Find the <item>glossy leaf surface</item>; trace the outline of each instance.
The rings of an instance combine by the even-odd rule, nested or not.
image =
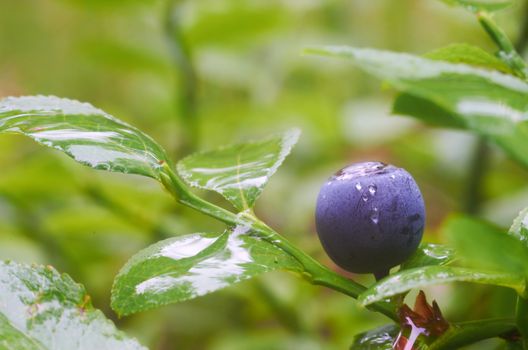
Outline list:
[[[513,237],[524,244],[528,249],[528,208],[524,208],[515,219],[512,225],[508,231],[509,235]]]
[[[462,6],[472,12],[487,11],[491,12],[501,10],[510,6],[515,2],[512,0],[441,0],[445,3],[452,5]]]
[[[233,204],[239,210],[251,208],[271,177],[282,163],[297,141],[300,133],[296,128],[281,135],[264,140],[234,145],[207,152],[196,153],[180,161],[177,168],[180,175],[192,186],[218,192]]]
[[[29,266],[3,262],[0,265],[0,349],[43,350],[66,350],[77,349],[81,350],[146,349],[136,341],[127,337],[121,332],[116,329],[112,322],[106,319],[102,312],[93,308],[83,287],[77,284],[68,275],[61,275],[51,267]]]
[[[361,333],[355,336],[353,343],[350,349],[359,350],[391,350],[394,348],[392,346],[400,330],[399,326],[395,325],[388,325],[379,327],[363,333]]]
[[[478,47],[466,44],[451,44],[451,45],[432,51],[424,55],[425,58],[454,63],[461,63],[483,68],[500,71],[509,74],[513,74],[511,68],[498,58],[495,56],[485,51]]]
[[[425,108],[418,109],[406,104],[407,111],[410,115],[427,120],[431,120],[431,112],[427,107],[434,106],[433,114],[438,117],[445,117],[446,126],[451,126],[456,123],[479,134],[489,137],[514,158],[528,166],[528,127],[526,120],[528,109],[528,84],[522,80],[510,75],[462,64],[457,64],[423,58],[411,55],[368,49],[358,49],[347,47],[323,47],[308,50],[313,53],[350,59],[364,70],[387,81],[400,91],[425,101]],[[443,124],[440,120],[437,124]]]
[[[528,274],[528,248],[516,238],[497,228],[484,222],[466,217],[453,217],[445,224],[444,233],[449,239],[452,244],[463,259],[473,267],[515,273],[522,275]]]
[[[92,168],[116,172],[138,174],[158,179],[162,163],[168,161],[164,150],[148,136],[137,129],[117,119],[87,103],[83,103],[73,100],[48,96],[25,96],[23,97],[10,97],[0,100],[0,132],[23,134],[46,146],[60,150],[79,162]]]
[[[158,242],[135,255],[123,268],[115,279],[112,295],[112,308],[122,316],[164,305],[194,298],[218,290],[261,273],[278,269],[301,271],[301,267],[296,260],[271,244],[251,236],[249,228],[239,227],[233,230],[229,230],[220,235],[201,233],[181,236]]]
[[[436,265],[440,266],[448,264],[455,259],[455,252],[453,248],[444,245],[428,243],[422,243],[418,248],[416,252],[406,261],[402,264],[401,269],[408,269],[425,266]]]
[[[463,129],[466,127],[462,118],[440,106],[431,100],[413,95],[409,93],[400,93],[395,99],[392,108],[392,113],[398,115],[407,116],[411,116],[420,120],[432,126],[445,127],[456,129]]]
[[[398,272],[383,279],[369,288],[359,296],[358,300],[364,305],[368,305],[373,303],[407,291],[432,285],[443,284],[454,282],[468,282],[500,286],[512,288],[521,293],[524,291],[525,285],[524,279],[517,275],[504,273],[486,272],[474,269],[442,266],[428,266],[424,267],[406,270]]]
[[[458,349],[462,347],[473,343],[482,340],[482,334],[506,334],[514,328],[514,324],[511,320],[501,319],[491,319],[487,320],[484,320],[465,322],[457,324],[452,327],[434,342],[431,345],[430,349]],[[508,345],[507,349],[513,349],[516,347],[509,347]]]

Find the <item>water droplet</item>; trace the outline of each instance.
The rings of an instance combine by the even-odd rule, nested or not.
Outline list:
[[[360,182],[356,183],[355,187],[359,192],[362,188],[362,187],[360,183],[358,183]]]
[[[367,202],[369,198],[367,194],[365,193],[363,193],[361,197],[364,202]]]
[[[364,162],[350,165],[340,170],[334,174],[333,178],[339,180],[347,180],[369,175],[381,174],[391,169],[394,169],[394,167],[380,162]]]
[[[379,220],[379,211],[377,207],[374,207],[371,212],[370,215],[370,219],[374,224],[378,224]]]
[[[393,174],[389,176],[391,177],[390,178],[393,180],[397,177]]]
[[[375,195],[377,190],[377,186],[373,184],[372,184],[368,186],[368,190],[370,194],[370,195],[374,196]]]

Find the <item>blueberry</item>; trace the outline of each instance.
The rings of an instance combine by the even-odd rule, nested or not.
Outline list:
[[[425,218],[425,208],[422,195],[416,183],[410,174],[403,169],[379,162],[366,162],[349,165],[337,172],[322,186],[317,201],[315,217],[318,236],[326,252],[335,263],[346,270],[356,273],[373,273],[378,278],[387,275],[391,267],[401,264],[417,249],[423,234]]]

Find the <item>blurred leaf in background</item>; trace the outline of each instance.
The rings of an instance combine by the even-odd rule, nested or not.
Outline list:
[[[299,55],[304,46],[323,43],[342,44],[431,55],[446,60],[451,53],[432,51],[459,41],[469,45],[450,50],[494,52],[494,48],[470,14],[435,1],[412,0],[296,1],[277,0],[240,2],[229,0],[178,1],[171,6],[165,1],[18,0],[0,2],[0,95],[57,95],[89,102],[148,133],[172,155],[180,155],[187,130],[181,115],[181,97],[187,88],[181,67],[176,64],[168,40],[166,19],[175,17],[180,39],[188,47],[196,79],[195,150],[211,149],[299,127],[304,133],[291,157],[269,183],[255,207],[258,216],[327,265],[334,266],[324,255],[314,232],[313,211],[318,188],[330,174],[350,162],[365,160],[380,160],[406,168],[413,174],[424,193],[428,214],[426,240],[440,244],[437,230],[448,213],[463,210],[475,137],[460,131],[427,128],[420,122],[390,115],[392,92],[381,89],[379,82],[341,62],[325,62]],[[19,262],[52,264],[86,286],[95,306],[150,349],[286,349],[346,349],[352,344],[355,335],[385,324],[385,318],[369,312],[348,297],[312,286],[279,271],[191,301],[118,320],[109,307],[112,278],[133,254],[159,240],[191,232],[222,232],[223,227],[207,218],[174,204],[155,182],[144,178],[96,172],[74,163],[54,150],[44,150],[18,136],[0,137],[0,259],[12,259]],[[483,181],[483,205],[479,216],[506,228],[528,201],[527,172],[492,146],[489,170]],[[464,288],[433,290],[446,304],[446,317],[480,317],[479,303],[484,300],[497,313],[506,308],[504,293],[482,287],[469,304]],[[496,19],[514,39],[523,14],[522,4],[517,3],[497,14]],[[478,64],[508,70],[492,56],[483,54]],[[214,194],[203,194],[222,205],[230,205]],[[361,276],[367,285],[373,281]],[[405,94],[398,101],[405,105]]]

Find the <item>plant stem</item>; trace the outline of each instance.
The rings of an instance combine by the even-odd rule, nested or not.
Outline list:
[[[259,234],[261,238],[278,247],[294,257],[304,267],[304,276],[311,284],[325,286],[350,296],[356,298],[367,289],[364,286],[345,277],[329,269],[298,248],[292,243],[259,220],[255,218],[254,224],[252,227]],[[380,302],[367,307],[383,314],[397,322],[399,321],[396,311],[396,307],[390,303],[384,302]]]
[[[479,213],[482,199],[482,191],[484,176],[486,172],[488,163],[489,149],[486,138],[482,136],[478,136],[477,142],[470,165],[470,167],[467,182],[467,191],[463,192],[465,204],[464,212],[474,215]]]
[[[488,320],[483,320],[467,322],[452,325],[450,329],[430,345],[429,350],[444,350],[457,349],[463,346],[487,339],[500,336],[517,330],[514,320],[510,319],[490,319]]]
[[[191,153],[195,149],[199,139],[199,133],[197,120],[197,77],[193,62],[190,48],[186,41],[184,36],[181,31],[176,14],[178,0],[168,0],[165,15],[165,31],[166,41],[173,64],[179,74],[175,86],[175,100],[178,113],[181,119],[182,129],[184,131],[180,136],[181,142],[178,153],[183,154]]]
[[[454,326],[430,346],[430,350],[441,349],[451,349],[459,347],[514,331],[519,331],[522,336],[523,349],[528,350],[528,300],[518,295],[516,310],[516,316],[515,323],[511,320],[486,320],[463,323]],[[528,42],[528,3],[526,6],[519,37],[514,46],[501,28],[497,26],[488,14],[481,12],[477,14],[479,22],[499,48],[499,57],[512,68],[514,72],[522,78],[526,79],[528,70],[526,64],[521,55],[526,49]],[[470,214],[478,213],[480,205],[483,176],[487,168],[489,149],[485,137],[479,137],[472,162],[466,199],[466,212]]]
[[[521,56],[522,57],[528,45],[528,3],[526,0],[525,2],[523,12],[524,12],[523,16],[519,35],[515,45],[516,50]]]
[[[266,303],[276,316],[279,322],[292,333],[299,334],[307,333],[306,325],[304,324],[299,316],[297,309],[277,296],[275,291],[259,280],[255,280],[252,285],[261,298],[265,300]]]
[[[524,350],[528,350],[528,300],[524,297],[519,295],[517,298],[516,311],[516,321],[517,327],[522,336],[522,342]]]
[[[504,32],[492,19],[487,13],[483,12],[476,13],[480,23],[500,49],[500,53],[507,54],[502,59],[518,74],[520,69],[521,77],[526,77],[527,68],[525,62],[519,54],[523,52],[528,44],[528,2],[524,6],[525,12],[522,22],[519,37],[514,46]],[[467,184],[467,191],[463,193],[465,205],[464,209],[466,213],[474,215],[479,213],[482,199],[482,186],[486,171],[488,167],[490,150],[486,138],[478,135],[478,139],[471,162]]]
[[[493,21],[489,14],[480,11],[477,15],[479,22],[491,38],[499,48],[499,56],[520,78],[526,79],[528,72],[526,64],[515,48],[513,44],[502,29]]]
[[[243,212],[237,215],[202,199],[191,192],[183,182],[172,170],[169,165],[165,163],[161,175],[161,180],[166,189],[174,196],[177,201],[202,213],[215,218],[231,226],[251,226],[252,231],[260,238],[281,249],[297,260],[303,268],[303,276],[312,284],[325,286],[355,298],[357,298],[366,288],[360,284],[344,277],[324,266],[269,227],[251,214]],[[385,315],[395,321],[399,321],[396,312],[396,307],[392,304],[385,302],[380,302],[371,305],[369,308]]]

